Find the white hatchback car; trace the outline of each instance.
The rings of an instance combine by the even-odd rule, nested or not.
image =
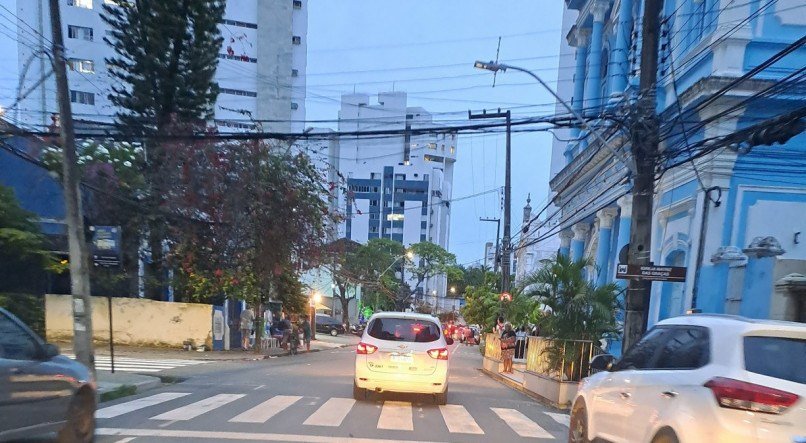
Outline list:
[[[735,316],[695,314],[660,321],[614,365],[612,355],[599,355],[591,361],[591,369],[604,370],[582,380],[572,407],[569,442],[582,442],[603,439],[615,442],[806,442],[806,325],[798,323],[747,319]]]
[[[368,390],[379,392],[386,391],[408,393],[433,394],[437,404],[446,404],[448,388],[449,345],[453,344],[453,340],[443,335],[439,320],[429,315],[413,313],[385,312],[373,315],[368,322],[356,351],[354,387],[354,398],[358,400],[365,399]]]

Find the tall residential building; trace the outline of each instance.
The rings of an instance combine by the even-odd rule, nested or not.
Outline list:
[[[304,125],[305,113],[305,79],[307,60],[307,0],[227,0],[225,16],[219,27],[224,40],[219,52],[219,66],[215,77],[221,89],[214,111],[216,124],[223,131],[255,129],[254,120],[269,120],[261,125],[263,130],[280,132],[301,131]],[[14,109],[9,109],[5,117],[16,123],[40,129],[51,123],[51,115],[57,112],[55,85],[48,58],[42,54],[50,51],[51,29],[47,0],[0,0],[0,19],[4,36],[0,45],[7,71],[0,79],[0,105],[7,109],[18,100],[18,95],[26,95]],[[116,111],[107,98],[114,80],[108,73],[104,59],[114,56],[114,50],[102,40],[110,31],[101,17],[104,4],[113,4],[113,0],[60,0],[62,25],[68,63],[68,75],[73,111],[77,119],[110,121]]]
[[[339,236],[363,243],[374,238],[387,238],[403,243],[406,247],[425,240],[448,248],[454,165],[457,153],[457,137],[455,132],[418,134],[417,129],[435,127],[431,114],[423,108],[407,106],[406,92],[389,92],[378,94],[377,103],[371,103],[368,94],[347,94],[342,96],[338,130],[342,133],[383,132],[377,135],[339,136],[337,154],[331,158],[337,160],[339,173],[345,178],[348,192],[340,196],[339,207],[345,212],[346,218],[339,228]],[[421,288],[429,303],[445,298],[448,283],[444,277],[431,279]]]

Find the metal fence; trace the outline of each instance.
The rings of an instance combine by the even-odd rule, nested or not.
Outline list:
[[[590,360],[594,356],[604,352],[593,342],[585,340],[556,340],[540,337],[528,337],[526,360],[526,370],[543,375],[562,381],[578,381],[590,374]]]
[[[487,333],[485,337],[485,352],[484,356],[496,360],[501,360],[501,351],[500,338],[497,334],[493,333]]]

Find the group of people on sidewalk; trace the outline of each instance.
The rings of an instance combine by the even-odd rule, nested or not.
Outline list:
[[[294,354],[300,346],[300,337],[308,352],[310,351],[312,332],[308,315],[302,315],[297,322],[292,322],[289,315],[284,312],[280,312],[280,318],[274,320],[272,312],[267,310],[267,314],[264,314],[265,326],[264,335],[278,340],[280,346],[287,351],[289,347]],[[241,346],[244,351],[252,350],[253,340],[253,333],[255,329],[255,316],[254,311],[248,307],[240,313],[240,328],[242,340]]]

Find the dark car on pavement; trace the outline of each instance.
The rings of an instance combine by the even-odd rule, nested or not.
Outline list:
[[[93,440],[95,425],[94,417],[97,403],[96,382],[91,372],[83,365],[60,354],[56,346],[45,342],[10,312],[0,308],[0,441],[4,441],[56,431],[60,441],[89,442]]]
[[[346,332],[344,326],[338,320],[333,318],[326,315],[316,315],[316,333],[322,333],[329,334],[332,336],[336,336],[340,334],[344,334]]]

